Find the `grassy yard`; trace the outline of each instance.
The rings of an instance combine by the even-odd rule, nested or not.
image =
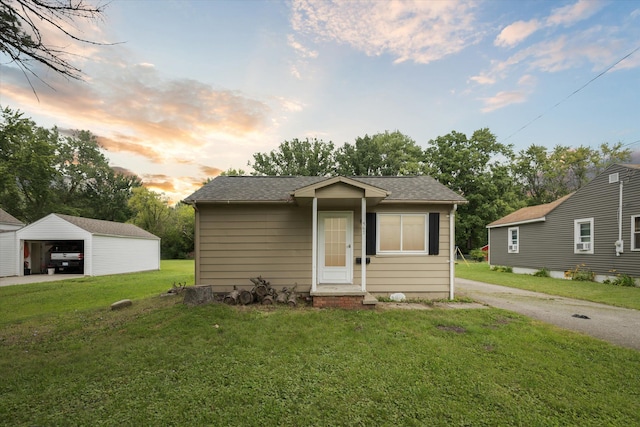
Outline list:
[[[186,283],[191,286],[194,282],[194,261],[162,260],[160,271],[109,276],[91,277],[25,285],[0,287],[0,326],[9,322],[15,322],[35,316],[45,319],[52,315],[73,311],[107,307],[112,303],[122,299],[130,299],[135,300],[159,294],[166,291],[172,287],[173,283]]]
[[[528,275],[490,271],[489,264],[472,262],[467,263],[459,262],[456,266],[456,277],[539,292],[555,295],[585,300],[627,308],[640,309],[640,287],[624,287],[594,282],[569,280],[539,277]]]
[[[451,310],[436,308],[423,311],[357,311],[248,307],[213,305],[191,308],[182,305],[180,297],[158,297],[176,281],[192,281],[193,262],[163,262],[163,274],[149,273],[0,288],[0,425],[240,425],[244,426],[403,425],[640,425],[640,352],[617,347],[497,309]],[[133,298],[135,305],[120,311],[109,311],[108,304],[120,298]]]

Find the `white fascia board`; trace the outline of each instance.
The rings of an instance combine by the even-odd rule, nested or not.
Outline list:
[[[486,226],[488,229],[504,227],[509,227],[517,225],[539,222],[545,222],[546,220],[546,215],[545,217],[527,220],[508,223],[491,226]]]

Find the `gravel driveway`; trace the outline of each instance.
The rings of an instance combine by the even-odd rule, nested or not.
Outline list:
[[[640,350],[640,311],[562,297],[457,278],[456,283],[456,295],[469,297],[491,306],[512,311],[567,329],[575,331],[625,347]],[[574,315],[589,317],[574,317]]]

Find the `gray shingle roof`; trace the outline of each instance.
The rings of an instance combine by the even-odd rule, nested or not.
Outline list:
[[[66,221],[93,234],[98,234],[115,236],[132,237],[150,239],[158,239],[158,237],[133,224],[120,223],[116,222],[93,219],[72,216],[61,214],[52,214]]]
[[[25,225],[21,221],[17,219],[7,212],[0,208],[0,223],[15,225]]]
[[[305,176],[219,176],[205,185],[184,200],[188,203],[195,202],[285,202],[291,200],[291,193],[301,188],[331,179],[331,177]],[[385,201],[420,201],[462,203],[467,202],[464,198],[428,176],[376,177],[368,176],[366,177],[349,177],[350,179],[391,192]]]

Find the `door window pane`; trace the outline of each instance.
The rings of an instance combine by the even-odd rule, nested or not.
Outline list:
[[[346,238],[347,218],[325,218],[324,223],[325,245],[325,266],[330,267],[342,267],[346,266]]]

